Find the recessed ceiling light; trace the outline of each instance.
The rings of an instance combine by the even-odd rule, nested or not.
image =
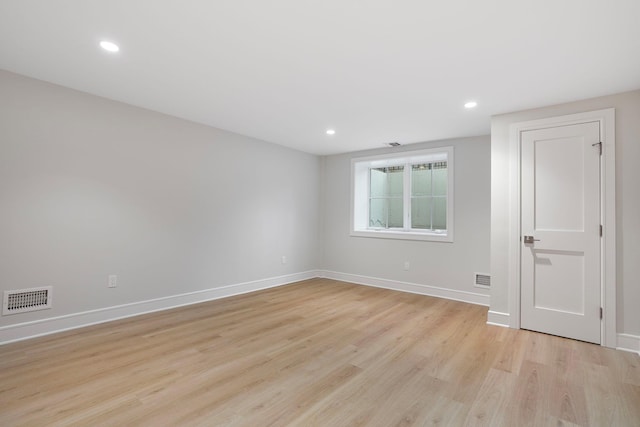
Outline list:
[[[104,40],[100,42],[100,46],[105,50],[109,51],[110,52],[118,52],[119,50],[119,46],[112,42],[106,41]]]
[[[327,135],[334,135],[336,133],[334,129],[328,129],[326,132]]]
[[[464,107],[468,109],[475,108],[477,106],[477,102],[475,101],[470,101],[466,103],[465,102]]]

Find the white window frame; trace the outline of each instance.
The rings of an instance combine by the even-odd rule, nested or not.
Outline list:
[[[351,159],[351,208],[350,235],[358,237],[383,238],[409,240],[417,240],[443,242],[453,242],[454,218],[454,158],[453,147],[449,146],[357,158]],[[410,167],[407,171],[407,165],[441,161],[446,159],[447,163],[447,229],[442,231],[412,229],[407,227],[411,224],[410,191],[410,179],[404,179],[404,195],[405,202],[403,214],[405,227],[401,228],[383,229],[369,227],[369,197],[370,191],[369,170],[373,168],[405,165],[405,173],[410,174]]]

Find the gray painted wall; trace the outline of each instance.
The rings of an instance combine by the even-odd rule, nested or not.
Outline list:
[[[47,285],[54,286],[54,307],[50,310],[0,317],[1,326],[18,323],[316,269],[319,263],[320,240],[318,230],[320,158],[308,154],[2,71],[0,75],[0,291]],[[107,275],[118,274],[118,288],[107,289]],[[282,254],[288,257],[287,265],[280,262]]]
[[[406,145],[400,151],[451,145],[455,146],[455,243],[447,243],[349,237],[350,185],[350,158],[385,153],[399,149],[381,149],[322,158],[9,73],[0,70],[0,290],[46,285],[54,285],[54,309],[0,318],[1,326],[322,268],[333,271],[486,294],[472,285],[473,272],[492,272],[491,310],[508,312],[506,283],[508,191],[508,126],[514,122],[612,107],[616,107],[617,157],[618,332],[640,335],[640,314],[633,305],[640,300],[640,193],[637,188],[640,181],[640,91],[493,117],[491,144],[488,136]],[[119,275],[119,287],[107,289],[107,274]],[[404,260],[411,263],[410,271],[403,271]],[[289,259],[284,266],[280,261],[282,254]]]
[[[408,145],[395,149],[380,149],[324,157],[323,192],[322,198],[324,247],[323,268],[332,271],[439,287],[482,294],[487,294],[486,290],[473,287],[474,272],[489,273],[490,173],[490,138],[486,136],[455,139]],[[453,146],[455,163],[454,190],[454,243],[350,237],[350,188],[351,158],[443,146]],[[405,260],[410,262],[409,272],[403,269]]]
[[[492,165],[491,182],[492,201],[491,206],[491,267],[492,279],[491,310],[505,313],[509,312],[508,301],[508,265],[509,161],[509,127],[513,123],[614,107],[616,116],[616,195],[617,295],[617,332],[640,336],[640,312],[637,308],[640,297],[640,204],[640,104],[640,90],[629,92],[543,108],[495,116],[492,120],[491,143],[491,161]]]

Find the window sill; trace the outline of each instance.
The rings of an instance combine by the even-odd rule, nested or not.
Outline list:
[[[453,243],[453,237],[451,231],[447,234],[441,233],[435,233],[411,231],[399,231],[367,229],[368,230],[352,230],[349,235],[355,237],[376,238],[406,240],[428,241]]]

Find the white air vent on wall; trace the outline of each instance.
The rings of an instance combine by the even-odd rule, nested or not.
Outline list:
[[[52,298],[52,287],[44,287],[24,289],[20,290],[4,291],[3,306],[2,314],[7,315],[47,309],[51,308]]]
[[[487,274],[479,273],[475,273],[475,275],[474,286],[479,287],[486,288],[490,288],[490,280],[491,276]]]

